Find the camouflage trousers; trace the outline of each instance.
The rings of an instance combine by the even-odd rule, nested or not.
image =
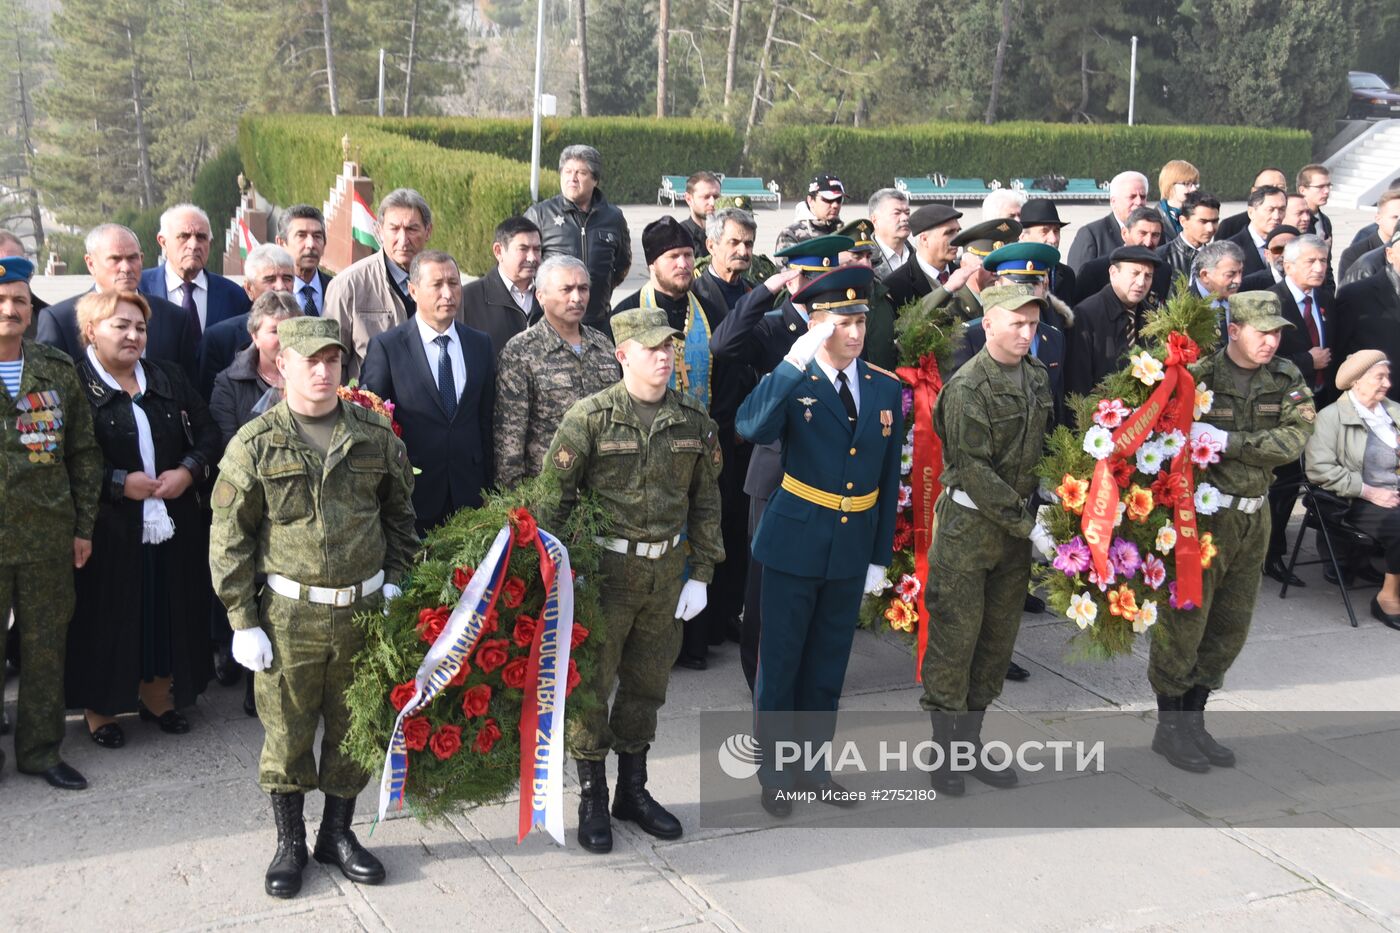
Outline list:
[[[71,560],[57,560],[0,566],[0,620],[6,620],[13,607],[23,660],[14,733],[17,768],[24,772],[40,772],[58,764],[65,727],[64,679],[67,631],[75,604],[74,571]],[[4,670],[5,645],[0,638],[0,671]],[[0,751],[0,766],[5,761]]]
[[[255,676],[255,699],[265,734],[259,765],[259,783],[264,791],[282,793],[305,792],[319,788],[328,795],[354,798],[366,785],[370,775],[339,749],[350,724],[346,695],[353,678],[353,660],[364,644],[363,632],[353,622],[354,613],[377,610],[382,606],[382,597],[378,592],[343,609],[288,599],[264,588],[260,601],[260,622],[272,645],[272,666]],[[324,720],[319,769],[313,753],[317,727]]]
[[[928,643],[921,671],[924,693],[920,701],[922,709],[955,712],[985,709],[1000,695],[1017,634],[1030,576],[1031,546],[1027,539],[1012,536],[974,511],[954,502],[946,494],[939,497],[935,506],[936,525],[930,549],[929,578],[925,583],[924,600],[930,617]]]
[[[1203,574],[1203,606],[1190,613],[1171,612],[1166,623],[1153,627],[1148,666],[1149,681],[1157,695],[1179,696],[1198,685],[1214,690],[1222,688],[1224,678],[1246,641],[1261,580],[1263,564],[1269,542],[1271,519],[1267,506],[1252,514],[1224,508],[1213,517],[1213,540],[1218,552]]]
[[[600,564],[602,579],[599,590],[603,624],[589,636],[600,641],[592,671],[579,686],[599,701],[576,720],[569,739],[575,757],[582,760],[604,760],[610,749],[620,753],[643,753],[655,737],[658,710],[664,705],[671,669],[679,652],[684,626],[675,616],[685,562],[684,551],[678,548],[655,560],[604,551]],[[608,700],[616,688],[609,712]]]

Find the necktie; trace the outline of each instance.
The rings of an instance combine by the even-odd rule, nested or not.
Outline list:
[[[446,335],[435,337],[434,342],[439,348],[439,353],[437,365],[438,371],[438,387],[443,406],[450,420],[454,417],[458,402],[451,357],[449,353],[450,338]]]
[[[840,371],[837,375],[838,389],[838,394],[846,410],[850,422],[854,424],[857,419],[857,410],[855,400],[848,383],[846,373]]]
[[[946,284],[950,275],[947,269],[939,270],[937,277],[940,284]]]
[[[202,336],[202,328],[194,298],[195,285],[191,282],[184,282],[182,285],[183,295],[181,307],[185,314],[196,338]]]
[[[1322,337],[1317,322],[1313,313],[1313,300],[1310,294],[1303,297],[1303,307],[1302,312],[1312,348],[1319,348],[1323,346]],[[1324,382],[1322,373],[1318,372],[1315,376],[1315,388],[1320,388]]]
[[[302,304],[304,313],[309,316],[319,316],[319,309],[316,302],[316,296],[315,289],[309,285],[303,284],[301,291]]]

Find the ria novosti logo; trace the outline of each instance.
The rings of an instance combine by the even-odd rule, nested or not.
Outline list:
[[[754,737],[747,733],[735,733],[723,742],[718,751],[718,760],[721,768],[727,776],[737,780],[748,780],[759,772],[761,759],[759,746]]]

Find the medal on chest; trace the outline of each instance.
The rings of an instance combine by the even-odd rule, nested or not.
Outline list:
[[[63,414],[60,394],[54,391],[39,391],[25,394],[18,400],[16,426],[20,441],[29,451],[28,460],[34,463],[52,463],[59,443],[59,433],[63,424]]]
[[[812,414],[811,407],[817,400],[811,397],[803,397],[796,400],[804,406],[804,420],[809,423],[812,419]]]

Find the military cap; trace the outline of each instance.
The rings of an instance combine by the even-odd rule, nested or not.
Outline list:
[[[1056,205],[1053,201],[1043,198],[1030,198],[1022,206],[1020,216],[1020,222],[1023,228],[1034,226],[1050,226],[1063,227],[1071,223],[1060,219]]]
[[[673,217],[664,216],[644,227],[642,238],[643,250],[646,264],[650,265],[670,250],[679,248],[694,249],[694,241],[689,232]]]
[[[1282,316],[1280,298],[1271,291],[1258,290],[1237,293],[1229,298],[1229,318],[1231,323],[1242,325],[1249,325],[1262,332],[1276,331],[1286,326],[1290,327],[1295,326]]]
[[[837,234],[832,234],[801,241],[775,253],[774,256],[789,259],[789,266],[804,272],[824,272],[839,266],[839,256],[841,252],[853,250],[855,242],[851,237]]]
[[[1008,218],[994,218],[963,229],[951,240],[951,245],[964,247],[968,251],[980,257],[984,257],[1008,243],[1017,242],[1023,227],[1016,220]]]
[[[1120,263],[1141,263],[1155,266],[1159,262],[1159,258],[1154,251],[1142,246],[1122,246],[1114,250],[1109,257],[1110,265],[1116,265]]]
[[[836,195],[835,199],[823,197],[824,201],[845,198],[845,193],[844,185],[836,176],[823,173],[815,176],[809,184],[808,189],[808,196]]]
[[[1017,241],[1000,247],[983,257],[983,268],[997,275],[1010,276],[1044,276],[1060,261],[1060,252],[1053,247],[1041,243]]]
[[[876,247],[873,237],[873,224],[867,219],[855,219],[846,224],[837,232],[841,235],[849,236],[854,242],[851,252],[873,252]]]
[[[19,281],[27,282],[32,278],[35,267],[33,263],[26,258],[18,256],[0,258],[0,284]]]
[[[824,311],[835,314],[867,314],[870,289],[874,278],[874,269],[864,265],[851,265],[838,268],[815,278],[792,297],[793,302],[806,306],[809,311]]]
[[[989,286],[980,292],[983,309],[1002,308],[1009,310],[1016,310],[1030,303],[1036,303],[1042,312],[1048,308],[1048,301],[1037,295],[1032,287],[1019,284]]]
[[[1300,230],[1296,226],[1280,224],[1271,231],[1265,238],[1265,245],[1268,246],[1277,236],[1284,235],[1290,235],[1297,237],[1302,235]]]
[[[666,313],[659,308],[636,308],[620,312],[610,319],[610,324],[616,345],[620,346],[628,340],[634,340],[648,349],[658,347],[668,339],[683,339],[684,334],[669,324]]]
[[[916,235],[955,219],[961,218],[964,214],[948,205],[934,203],[922,206],[911,214],[909,221],[911,236]]]
[[[332,319],[310,316],[299,316],[282,320],[277,326],[277,330],[280,346],[293,351],[305,357],[310,357],[330,346],[337,346],[343,351],[348,352],[346,345],[342,342],[338,322]]]

